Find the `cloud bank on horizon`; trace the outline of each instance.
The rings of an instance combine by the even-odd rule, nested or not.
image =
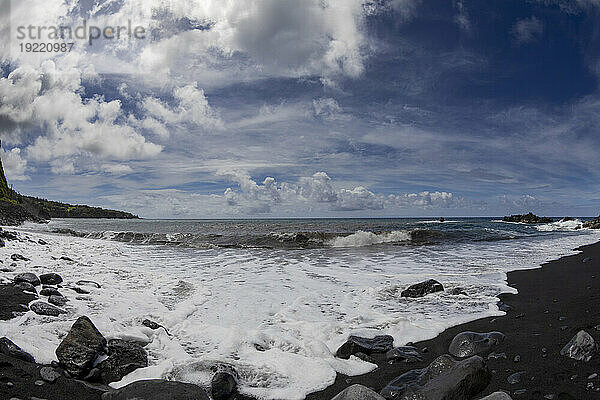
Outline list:
[[[600,34],[600,0],[507,1],[335,0],[151,0],[143,2],[131,0],[18,0],[0,10],[2,42],[0,46],[0,153],[8,176],[17,190],[54,199],[124,209],[149,217],[496,215],[533,210],[545,214],[593,215],[598,213],[600,166]],[[23,52],[15,35],[18,26],[29,27],[76,26],[142,26],[144,39],[75,40],[71,52]]]

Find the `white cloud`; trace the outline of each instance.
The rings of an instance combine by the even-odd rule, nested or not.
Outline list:
[[[282,210],[288,208],[296,211],[356,211],[417,208],[424,209],[457,208],[469,206],[468,201],[461,197],[455,197],[452,193],[442,192],[428,192],[384,195],[375,193],[362,186],[347,188],[335,189],[332,179],[324,172],[318,172],[309,177],[301,177],[297,183],[278,182],[272,177],[265,178],[262,184],[258,184],[245,172],[233,171],[219,173],[238,184],[238,189],[227,188],[223,196],[228,205],[248,214],[269,213]]]
[[[133,170],[129,165],[123,164],[104,164],[102,165],[101,166],[101,171],[112,174],[116,175],[120,175],[127,174],[133,172]]]
[[[533,42],[539,40],[542,35],[544,31],[544,26],[543,22],[534,16],[519,20],[514,24],[511,30],[511,33],[515,41],[519,44],[524,44]]]
[[[181,87],[174,88],[173,96],[177,103],[173,108],[159,99],[152,97],[146,98],[143,102],[143,107],[147,113],[149,121],[144,120],[144,125],[153,129],[161,136],[168,136],[168,132],[164,126],[157,125],[158,120],[165,124],[175,125],[182,124],[189,124],[206,129],[221,129],[223,124],[216,113],[210,106],[202,89],[198,89],[195,83]]]
[[[14,148],[8,151],[3,150],[5,149],[0,148],[0,156],[2,160],[4,171],[8,181],[22,181],[31,179],[26,174],[27,168],[27,160],[21,159],[21,150],[18,148]]]
[[[87,99],[82,97],[81,74],[74,70],[67,73],[60,72],[53,61],[45,61],[39,69],[26,65],[15,69],[5,78],[0,78],[0,118],[3,122],[3,129],[10,141],[18,143],[28,143],[25,154],[29,158],[39,161],[50,161],[60,158],[81,155],[85,155],[102,159],[142,159],[155,156],[162,150],[161,146],[148,142],[134,127],[129,125],[119,99],[107,102],[101,97]],[[68,172],[72,168],[66,168],[53,166],[52,170],[62,173]]]

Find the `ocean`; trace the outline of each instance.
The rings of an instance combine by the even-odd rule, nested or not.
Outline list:
[[[102,287],[86,286],[91,294],[79,295],[69,292],[68,316],[57,319],[28,313],[11,321],[0,321],[0,336],[7,336],[43,363],[55,360],[54,351],[78,315],[88,315],[106,337],[132,339],[147,343],[151,366],[135,371],[113,386],[119,387],[138,379],[164,377],[205,385],[211,380],[211,366],[220,363],[231,364],[240,374],[240,392],[265,399],[300,399],[333,383],[337,373],[356,375],[371,371],[376,366],[355,358],[340,360],[333,355],[350,334],[373,336],[379,334],[393,335],[397,346],[434,337],[448,327],[486,316],[502,315],[495,296],[502,292],[516,292],[505,283],[507,271],[537,267],[542,263],[572,253],[577,247],[600,240],[600,232],[576,228],[582,221],[576,220],[540,225],[506,223],[493,218],[448,218],[443,222],[428,218],[402,219],[183,220],[91,220],[57,219],[45,225],[29,224],[15,228],[37,242],[40,238],[49,244],[44,246],[14,242],[14,248],[0,250],[4,260],[17,251],[33,260],[16,272],[58,272],[68,283],[83,279],[97,281]],[[400,298],[400,292],[411,284],[436,278],[447,290],[416,299]],[[167,327],[154,332],[140,324],[146,317]]]

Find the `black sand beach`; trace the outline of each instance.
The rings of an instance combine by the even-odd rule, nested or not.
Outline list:
[[[587,379],[600,371],[600,358],[597,354],[588,362],[573,360],[559,354],[561,350],[579,330],[586,330],[596,341],[600,340],[600,330],[596,329],[600,322],[600,308],[597,303],[600,298],[600,243],[579,248],[581,253],[550,262],[537,269],[515,271],[508,273],[508,284],[519,291],[518,295],[504,294],[499,298],[512,308],[505,316],[478,320],[448,329],[434,339],[414,344],[419,349],[428,348],[421,363],[387,365],[383,356],[373,356],[381,367],[367,375],[355,377],[338,376],[336,383],[323,391],[309,395],[308,400],[329,400],[349,385],[357,383],[367,386],[378,392],[389,382],[406,371],[427,366],[438,356],[448,352],[448,346],[456,334],[465,331],[485,332],[500,331],[506,335],[506,340],[492,351],[506,354],[506,359],[487,359],[488,353],[480,354],[485,358],[492,375],[491,383],[478,398],[496,391],[506,391],[515,399],[589,399],[600,398],[600,378]],[[519,384],[508,384],[507,377],[519,371],[525,371],[524,379]],[[522,394],[513,394],[522,389],[527,391]],[[520,356],[520,362],[514,362],[515,356]]]
[[[427,348],[422,362],[388,364],[383,355],[372,355],[380,367],[371,373],[356,377],[338,376],[335,384],[322,391],[308,396],[309,400],[329,400],[348,386],[358,383],[371,388],[378,392],[389,382],[406,371],[427,366],[437,357],[448,352],[448,346],[455,335],[464,331],[486,332],[499,331],[506,335],[506,340],[493,349],[494,353],[505,354],[506,358],[488,358],[488,353],[479,354],[485,358],[492,375],[491,383],[475,399],[499,390],[506,391],[515,399],[587,399],[600,398],[600,379],[592,374],[600,372],[600,358],[597,354],[588,362],[573,360],[559,354],[563,346],[580,330],[585,330],[598,341],[600,337],[600,331],[596,328],[600,322],[600,309],[597,302],[600,297],[600,243],[580,248],[581,253],[550,262],[537,269],[512,272],[508,274],[508,284],[518,289],[518,295],[504,294],[499,298],[511,307],[506,316],[482,319],[448,329],[434,339],[414,344],[420,350]],[[61,377],[53,383],[43,382],[40,377],[40,365],[32,364],[0,354],[0,399],[18,399],[40,398],[51,400],[78,399],[100,399],[101,395],[107,388]],[[16,296],[12,287],[0,285],[0,295],[3,311],[2,318],[6,318],[6,312],[13,310],[17,312],[30,296],[22,297]],[[511,384],[507,381],[507,376],[521,371],[526,371],[519,383]],[[245,399],[238,394],[235,398]],[[514,357],[521,358],[517,363]]]

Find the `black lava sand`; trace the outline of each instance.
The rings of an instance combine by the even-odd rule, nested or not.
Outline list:
[[[390,365],[380,356],[373,356],[380,368],[364,376],[350,377],[339,375],[334,385],[320,392],[307,396],[311,400],[329,400],[345,388],[356,382],[380,391],[390,380],[411,369],[425,367],[436,357],[447,352],[449,343],[456,334],[466,330],[479,332],[500,331],[506,335],[506,341],[494,349],[494,353],[506,353],[506,359],[489,359],[487,363],[493,375],[492,382],[478,398],[498,390],[508,391],[515,400],[554,398],[559,399],[600,399],[600,392],[596,391],[600,384],[600,378],[587,379],[594,373],[600,373],[600,355],[595,356],[590,362],[576,361],[560,355],[560,350],[579,330],[584,329],[599,342],[600,331],[595,328],[600,321],[600,243],[580,248],[582,253],[551,262],[538,269],[512,272],[508,274],[509,285],[518,289],[519,295],[501,295],[500,299],[512,307],[506,316],[482,319],[448,329],[436,338],[415,344],[418,349],[428,348],[422,362],[410,364],[399,363]],[[32,364],[9,358],[0,354],[0,399],[35,397],[50,400],[79,399],[99,400],[102,391],[81,382],[60,377],[55,383],[45,383],[40,386],[39,365]],[[509,374],[526,370],[526,377],[519,383],[510,385],[507,381]],[[0,308],[4,308],[8,288],[0,286]],[[12,300],[13,307],[17,310],[18,302]],[[527,390],[521,394],[513,394],[522,389]],[[520,361],[514,362],[516,356],[520,356]],[[238,394],[237,399],[246,399]]]
[[[554,394],[556,399],[600,399],[600,393],[595,389],[600,387],[600,355],[597,355],[588,362],[576,361],[560,355],[560,350],[580,330],[586,330],[599,343],[600,331],[595,328],[600,322],[600,243],[579,248],[584,252],[545,264],[539,269],[516,271],[508,273],[508,284],[519,291],[518,295],[504,294],[499,298],[513,308],[506,316],[482,319],[448,329],[434,339],[415,344],[418,349],[428,348],[422,363],[388,365],[381,357],[375,358],[380,368],[366,375],[355,377],[338,376],[334,385],[323,391],[309,395],[308,400],[328,400],[351,384],[359,383],[379,391],[391,380],[408,370],[425,367],[436,357],[448,352],[448,347],[454,336],[463,331],[487,332],[500,331],[506,335],[506,340],[492,352],[506,354],[507,359],[490,359],[486,361],[493,375],[491,383],[481,396],[500,390],[508,392],[514,400],[543,399],[548,395]],[[511,385],[507,381],[508,375],[526,370],[526,376],[521,383]],[[514,395],[514,391],[526,388],[526,393]],[[587,380],[593,373],[598,373],[599,377]],[[521,357],[519,362],[513,361],[517,355]],[[588,389],[590,382],[594,387]]]

